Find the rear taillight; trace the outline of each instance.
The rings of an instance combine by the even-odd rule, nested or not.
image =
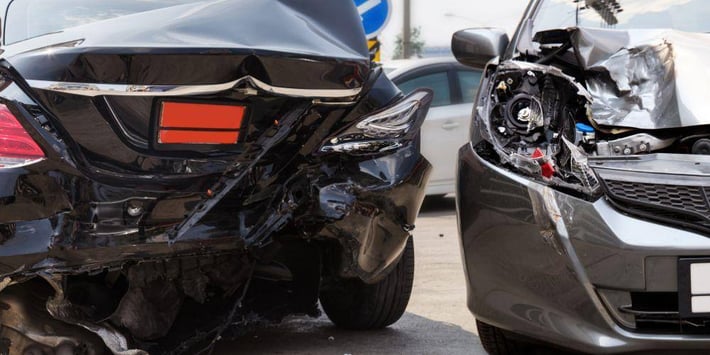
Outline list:
[[[45,156],[43,151],[22,126],[12,112],[4,104],[0,104],[0,169],[16,167],[30,164],[42,160]]]
[[[401,147],[405,142],[414,140],[426,116],[433,97],[433,92],[428,89],[417,89],[391,106],[361,119],[357,124],[336,136],[329,139],[321,148],[321,152],[336,152],[356,154],[383,152]]]

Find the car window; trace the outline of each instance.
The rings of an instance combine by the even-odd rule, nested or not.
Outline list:
[[[464,103],[469,103],[473,102],[475,94],[478,89],[480,82],[482,73],[479,71],[461,70],[457,72],[458,78],[462,95],[462,99]]]
[[[418,88],[429,88],[435,93],[431,107],[449,105],[452,103],[449,83],[447,72],[439,72],[413,78],[400,83],[398,86],[403,93],[408,94]]]

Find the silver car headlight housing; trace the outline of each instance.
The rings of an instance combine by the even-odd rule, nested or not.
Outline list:
[[[592,198],[600,196],[600,183],[588,164],[588,157],[593,154],[594,132],[590,108],[591,98],[586,89],[572,77],[555,67],[519,61],[508,61],[498,66],[482,84],[474,111],[473,136],[479,136],[494,153],[497,163],[542,183]]]

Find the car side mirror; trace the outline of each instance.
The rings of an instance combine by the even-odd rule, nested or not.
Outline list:
[[[465,65],[481,68],[485,66],[488,61],[503,54],[509,43],[509,39],[507,34],[504,30],[496,28],[473,28],[456,32],[452,38],[452,50],[454,55],[459,62]]]

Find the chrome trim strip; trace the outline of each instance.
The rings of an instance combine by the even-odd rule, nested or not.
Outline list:
[[[314,98],[349,98],[359,95],[363,88],[345,89],[307,89],[279,87],[270,85],[251,76],[246,76],[230,82],[219,84],[193,85],[138,85],[116,84],[98,84],[33,80],[27,80],[28,84],[35,89],[52,91],[92,97],[101,96],[181,96],[213,94],[231,89],[241,84],[247,84],[259,90],[277,95],[293,97]]]
[[[350,98],[359,95],[362,90],[362,87],[351,89],[307,89],[289,88],[272,86],[250,76],[248,76],[238,80],[246,79],[247,80],[258,89],[279,95],[294,97],[321,98]]]

